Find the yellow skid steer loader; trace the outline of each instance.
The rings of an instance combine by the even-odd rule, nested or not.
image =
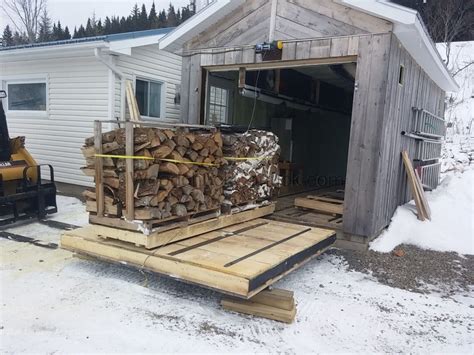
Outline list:
[[[43,220],[48,214],[57,213],[56,194],[56,188],[54,180],[54,172],[52,165],[38,165],[33,158],[25,148],[25,138],[21,137],[10,139],[2,100],[7,96],[5,91],[0,90],[0,226],[15,222],[20,219],[38,218]],[[50,181],[43,181],[41,175],[41,168],[49,169],[50,177]]]

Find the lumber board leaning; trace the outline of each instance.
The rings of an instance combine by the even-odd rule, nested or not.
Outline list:
[[[407,175],[408,181],[414,198],[417,210],[418,218],[419,220],[424,221],[426,218],[423,212],[422,204],[420,195],[417,186],[416,178],[414,172],[413,166],[410,160],[406,151],[402,151],[402,157],[405,168]]]
[[[431,220],[431,210],[424,191],[420,176],[419,175],[417,170],[415,170],[416,185],[421,199],[422,206],[424,214],[428,220]]]

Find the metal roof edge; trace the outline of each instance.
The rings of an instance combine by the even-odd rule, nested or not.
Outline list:
[[[94,47],[110,43],[114,43],[115,45],[122,42],[134,48],[133,42],[136,41],[138,47],[144,44],[143,40],[152,37],[159,37],[156,44],[166,35],[173,31],[176,28],[163,28],[157,29],[122,33],[89,37],[75,39],[45,42],[27,44],[23,45],[6,47],[0,47],[0,55],[8,53],[23,53],[31,51],[39,51],[42,49],[49,49],[47,50],[62,48],[60,49],[80,47],[82,48],[89,46]]]

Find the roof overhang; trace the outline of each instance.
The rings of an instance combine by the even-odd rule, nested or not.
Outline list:
[[[445,91],[458,91],[459,87],[450,73],[437,50],[417,12],[406,7],[400,6],[385,0],[334,0],[343,5],[386,20],[394,24],[393,32],[414,59],[425,71],[436,84]],[[246,1],[242,0],[214,0],[197,14],[163,38],[160,42],[160,49],[175,53],[179,53],[183,48],[184,44],[212,26],[217,21],[230,13]]]
[[[339,3],[377,17],[385,19],[393,23],[394,27],[393,32],[401,43],[414,59],[424,70],[437,85],[445,91],[455,92],[459,90],[459,86],[450,73],[436,48],[434,43],[428,33],[417,11],[390,2],[385,0],[337,0]]]

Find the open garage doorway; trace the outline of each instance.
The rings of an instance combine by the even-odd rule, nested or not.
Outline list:
[[[204,110],[204,124],[228,125],[240,130],[245,130],[253,128],[271,131],[279,137],[281,148],[280,171],[283,181],[277,210],[289,212],[289,218],[304,217],[305,210],[294,208],[295,198],[322,197],[324,203],[338,203],[339,207],[333,211],[340,213],[329,213],[321,219],[330,223],[316,223],[333,227],[334,222],[342,226],[342,215],[350,136],[352,109],[355,86],[356,63],[305,66],[271,69],[243,69],[208,71]],[[319,206],[320,202],[310,202],[310,204]]]

